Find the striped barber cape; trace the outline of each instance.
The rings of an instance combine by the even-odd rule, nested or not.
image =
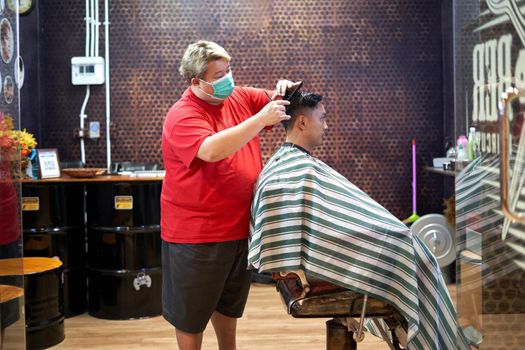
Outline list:
[[[456,349],[457,326],[455,310],[435,258],[420,239],[411,235],[410,230],[388,211],[340,174],[322,162],[292,145],[283,145],[270,159],[260,175],[254,195],[251,211],[249,265],[261,272],[275,272],[302,269],[306,274],[387,302],[396,307],[408,322],[408,350],[419,350]]]

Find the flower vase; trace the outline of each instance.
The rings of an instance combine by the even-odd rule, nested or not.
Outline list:
[[[21,178],[28,178],[27,171],[29,164],[30,161],[28,157],[21,157],[20,164],[20,172]]]

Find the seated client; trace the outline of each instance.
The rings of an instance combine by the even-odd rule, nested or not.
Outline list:
[[[327,128],[326,114],[321,95],[305,92],[297,92],[286,110],[291,120],[284,121],[287,136],[286,141],[267,163],[258,179],[251,210],[249,265],[261,272],[285,272],[295,270],[303,270],[308,278],[320,279],[362,294],[388,302],[402,314],[408,323],[408,349],[448,349],[465,348],[463,335],[458,338],[456,313],[435,257],[418,237],[412,235],[409,229],[388,211],[332,168],[309,153],[322,143],[323,134]]]

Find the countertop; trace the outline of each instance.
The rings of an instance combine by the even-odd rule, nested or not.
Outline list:
[[[109,182],[162,182],[164,177],[133,177],[126,175],[101,175],[89,178],[79,178],[71,177],[67,175],[63,175],[63,176],[59,178],[43,179],[23,179],[19,182],[23,183],[39,184],[44,183],[86,183]]]

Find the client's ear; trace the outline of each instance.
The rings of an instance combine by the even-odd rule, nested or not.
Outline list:
[[[199,85],[199,79],[196,78],[192,78],[191,81],[191,85],[194,86]]]
[[[305,116],[301,114],[302,115],[299,115],[296,122],[298,126],[298,128],[302,131],[304,131],[306,127],[305,118]]]

